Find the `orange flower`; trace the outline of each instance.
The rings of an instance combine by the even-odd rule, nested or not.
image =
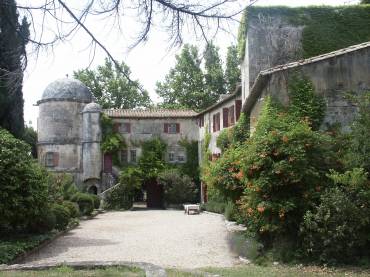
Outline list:
[[[253,209],[252,208],[248,208],[247,211],[248,215],[252,215],[253,213]]]
[[[258,212],[263,213],[265,211],[265,207],[263,206],[258,206],[257,208]]]
[[[283,142],[286,143],[290,140],[288,138],[285,134],[282,138]]]
[[[239,179],[237,180],[242,180],[244,176],[243,172],[241,170],[239,173],[235,175],[235,178]]]

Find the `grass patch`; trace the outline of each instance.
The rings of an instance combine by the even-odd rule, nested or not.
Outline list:
[[[238,266],[230,268],[208,268],[199,270],[199,273],[195,272],[194,273],[184,272],[179,270],[173,269],[168,269],[167,271],[168,277],[187,277],[204,276],[200,273],[210,273],[221,276],[226,277],[262,277],[266,276],[273,277],[294,277],[298,276],[303,277],[312,277],[317,276],[324,277],[328,276],[332,277],[365,276],[370,276],[370,271],[353,269],[337,269],[314,267],[306,266],[308,267],[290,266],[268,266],[248,265],[246,266]]]
[[[20,255],[36,247],[56,234],[54,231],[49,233],[40,235],[21,235],[14,237],[4,237],[0,238],[0,264],[6,264],[10,262]]]
[[[81,276],[96,277],[104,276],[105,277],[114,277],[118,276],[133,277],[145,277],[145,273],[142,269],[133,267],[128,267],[124,266],[114,267],[101,268],[93,269],[79,270],[64,266],[52,269],[37,271],[8,271],[0,272],[0,277],[77,277]]]

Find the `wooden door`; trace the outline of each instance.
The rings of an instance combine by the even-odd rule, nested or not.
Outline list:
[[[151,181],[146,184],[147,198],[147,207],[150,208],[163,208],[163,186],[159,184],[154,180],[155,181]]]

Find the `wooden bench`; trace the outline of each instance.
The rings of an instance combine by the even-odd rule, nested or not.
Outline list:
[[[199,214],[200,212],[200,205],[198,204],[185,204],[183,205],[184,207],[184,213],[189,215],[191,210],[194,214],[195,213]]]

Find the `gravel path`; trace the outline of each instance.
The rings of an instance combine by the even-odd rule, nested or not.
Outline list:
[[[195,268],[211,266],[226,267],[234,265],[238,261],[230,251],[227,244],[227,232],[223,219],[218,216],[203,213],[199,215],[185,215],[182,211],[166,210],[144,210],[140,211],[112,212],[101,214],[92,220],[84,221],[78,227],[59,238],[38,252],[27,258],[25,263],[69,262],[88,261],[112,261],[145,262],[164,267]]]

